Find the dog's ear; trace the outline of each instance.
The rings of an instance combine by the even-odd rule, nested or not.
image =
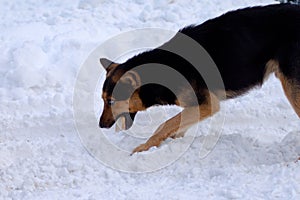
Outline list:
[[[104,58],[100,58],[100,62],[102,65],[106,70],[108,72],[110,71],[119,65],[118,63],[114,63],[114,62],[109,60],[109,59]]]
[[[141,86],[141,80],[140,75],[136,72],[132,70],[131,70],[127,72],[121,77],[120,81],[124,83],[130,84],[133,88],[137,88]]]

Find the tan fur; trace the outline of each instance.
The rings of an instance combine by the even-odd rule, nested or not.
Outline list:
[[[123,113],[127,113],[128,112],[132,113],[144,110],[146,109],[143,105],[142,101],[139,96],[137,91],[131,97],[130,99],[119,101],[115,101],[115,104],[112,106],[104,106],[103,114],[102,115],[106,118],[104,119],[112,120],[116,118],[118,116]],[[121,117],[122,118],[118,120],[118,124],[116,128],[116,131],[119,131],[122,127],[122,130],[124,130],[126,126],[125,125],[125,118]],[[102,96],[105,102],[108,98],[113,99],[115,98],[111,97],[108,97],[106,93],[104,92]]]
[[[123,100],[125,101],[116,101],[114,105],[113,105],[111,109],[114,117],[115,117],[122,113],[127,112],[128,112],[129,105],[129,101],[127,100]]]
[[[296,81],[290,80],[286,77],[280,72],[279,73],[278,71],[277,76],[280,80],[286,96],[287,96],[288,99],[293,108],[299,117],[300,119],[300,85],[297,85]]]
[[[189,102],[194,101],[193,96],[195,99],[195,94],[194,90],[193,90],[190,85],[190,87],[186,87],[182,88],[180,92],[177,96],[176,103],[175,101],[176,105],[183,107],[187,107],[189,104]]]
[[[129,112],[132,112],[130,113],[141,111],[146,109],[143,104],[141,98],[139,96],[138,92],[135,92],[131,97],[129,100]]]
[[[182,134],[190,127],[194,124],[202,120],[203,120],[220,110],[219,99],[212,93],[207,91],[207,102],[204,103],[198,106],[184,108],[183,111],[159,126],[155,132],[152,137],[150,137],[146,143],[139,146],[133,150],[133,153],[138,152],[145,151],[154,146],[159,146],[163,141],[169,137],[175,136],[177,132],[178,133]]]
[[[145,110],[145,108],[142,103],[142,102],[137,93],[134,93],[130,99],[119,101],[115,101],[115,103],[111,108],[112,113],[115,117],[122,113],[129,112],[133,113],[134,112]]]
[[[103,92],[102,94],[102,98],[103,100],[107,100],[109,98],[106,92]]]
[[[112,81],[115,83],[119,82],[122,83],[128,83],[132,85],[134,87],[132,88],[137,88],[141,83],[141,81],[140,77],[138,73],[132,70],[129,71],[124,74],[123,70],[117,69],[117,65],[116,68],[112,71],[108,72],[107,78],[109,76],[111,76]],[[113,74],[113,75],[110,74],[114,73]]]
[[[134,88],[136,88],[140,86],[141,85],[141,81],[140,77],[138,73],[132,70],[131,70],[127,72],[120,78],[120,82],[124,83],[128,83]]]
[[[227,90],[226,93],[226,98],[228,99],[236,97],[243,94],[248,91],[250,91],[248,90],[254,86],[250,86],[250,87],[240,90],[236,91]]]
[[[116,69],[119,64],[115,63],[113,63],[110,65],[109,66],[106,70],[107,70],[107,77],[111,75],[111,73],[114,71],[115,67]]]
[[[268,61],[266,65],[264,77],[263,81],[267,80],[270,74],[274,72],[275,72],[276,77],[277,75],[277,74],[279,71],[279,64],[277,60],[274,60],[272,59]]]
[[[116,67],[115,69],[109,72],[108,71],[107,77],[111,77],[111,80],[115,83],[117,83],[123,75],[123,71],[119,70],[114,70],[118,68]],[[111,75],[113,72],[113,76]]]
[[[300,119],[300,89],[297,90],[297,95],[295,101],[294,100],[294,105],[295,109],[294,107],[296,114],[297,112],[297,114]]]
[[[114,105],[110,107],[111,106],[104,106],[103,114],[101,115],[105,116],[105,119],[112,120],[116,117],[123,113],[127,112],[131,112],[131,113],[140,111],[146,109],[143,105],[142,101],[139,96],[137,92],[136,92],[128,99],[120,101],[116,100]],[[115,71],[112,77],[112,81],[119,84],[126,83],[131,85],[133,89],[137,88],[141,85],[141,81],[140,77],[138,73],[132,70],[129,71],[124,74],[120,71],[116,70],[116,69],[118,65],[116,64],[112,70]],[[125,124],[126,122],[124,117],[120,117],[122,118],[118,121],[118,126],[117,124],[116,129],[118,132],[120,128],[125,129]],[[114,97],[109,97],[106,92],[103,92],[102,97],[106,102],[109,99],[115,100]],[[108,75],[106,76],[111,76],[112,71],[108,71]],[[111,67],[112,63],[109,67]]]

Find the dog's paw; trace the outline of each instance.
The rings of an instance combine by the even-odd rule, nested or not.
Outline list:
[[[149,139],[146,143],[140,145],[133,150],[131,155],[135,153],[149,150],[152,147],[158,147],[161,143],[164,140],[162,139],[161,139],[160,135],[156,134],[158,135],[154,135],[151,137]]]
[[[186,132],[178,132],[180,133],[176,133],[170,136],[173,140],[174,139],[184,137],[185,133]]]
[[[137,147],[132,151],[131,155],[133,155],[135,153],[149,150],[151,147],[152,146],[150,146],[146,143],[144,144],[142,144]]]

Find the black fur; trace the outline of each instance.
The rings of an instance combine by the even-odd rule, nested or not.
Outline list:
[[[195,25],[187,27],[178,31],[192,38],[205,48],[216,64],[221,74],[226,91],[243,92],[254,86],[262,84],[266,68],[266,64],[269,60],[273,59],[279,62],[281,72],[287,77],[300,82],[300,7],[296,5],[283,4],[248,8],[230,12],[211,20],[209,20],[200,25]],[[150,63],[157,63],[166,65],[178,71],[191,83],[198,98],[198,102],[189,102],[190,105],[204,103],[203,91],[207,88],[203,79],[194,67],[182,57],[160,49],[155,49],[135,56],[119,66],[118,70],[127,71],[143,64],[148,64],[147,68],[160,67]],[[168,76],[156,74],[141,72],[141,80],[150,79],[154,77],[164,79],[178,86],[173,92],[167,91],[163,86],[151,85],[145,85],[140,88],[140,96],[146,107],[156,104],[174,104],[176,100],[176,96],[182,88],[182,83],[172,76]],[[176,42],[176,36],[162,46]],[[108,84],[115,84],[111,82]]]

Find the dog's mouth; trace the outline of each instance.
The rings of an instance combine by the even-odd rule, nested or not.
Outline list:
[[[128,130],[133,124],[133,119],[135,115],[134,113],[120,113],[113,121],[109,121],[103,120],[102,116],[99,123],[100,128],[111,128],[116,122],[117,121],[121,118],[121,124],[117,124],[117,126],[121,126],[120,129],[123,129]]]
[[[118,115],[115,121],[116,121],[121,118],[123,119],[121,120],[125,122],[124,127],[125,130],[128,130],[133,124],[133,119],[130,113],[123,113],[119,115]]]

